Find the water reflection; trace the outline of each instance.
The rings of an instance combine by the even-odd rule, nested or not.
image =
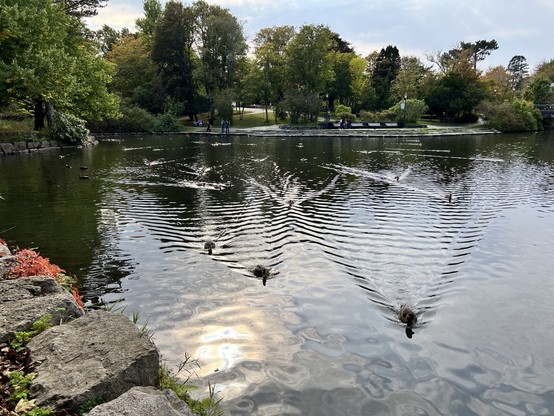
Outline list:
[[[0,194],[18,202],[0,203],[0,216],[17,226],[8,236],[25,245],[25,236],[56,214],[56,226],[47,228],[48,237],[68,256],[61,264],[83,271],[83,291],[90,301],[100,297],[106,304],[120,300],[147,320],[162,354],[171,363],[178,363],[186,352],[199,360],[200,383],[215,382],[228,412],[239,415],[322,414],[543,414],[554,405],[549,382],[554,356],[548,349],[554,335],[535,324],[552,316],[549,250],[554,221],[554,186],[552,138],[545,134],[531,137],[497,136],[466,138],[306,138],[272,139],[237,137],[225,139],[174,137],[123,138],[59,160],[40,155],[45,168],[37,170],[33,160],[0,159]],[[49,185],[71,200],[61,216],[31,201],[51,201]],[[415,326],[400,323],[398,310],[405,303],[419,316]],[[91,180],[82,183],[63,166],[87,164]],[[36,215],[19,220],[14,207],[21,203]],[[27,179],[22,194],[16,185],[15,168]],[[84,236],[91,241],[75,250],[71,243]]]

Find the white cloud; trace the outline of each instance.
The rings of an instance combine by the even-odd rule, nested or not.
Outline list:
[[[135,4],[127,4],[115,1],[110,1],[106,7],[98,9],[98,13],[95,17],[87,18],[87,23],[90,28],[94,30],[101,28],[105,24],[118,30],[125,27],[132,31],[135,31],[135,20],[143,15],[142,2],[140,3],[140,7],[137,8]]]

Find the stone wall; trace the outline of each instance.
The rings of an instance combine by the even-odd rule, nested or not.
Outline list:
[[[21,154],[25,154],[56,149],[72,148],[77,147],[88,147],[98,144],[97,140],[93,137],[90,137],[87,141],[80,145],[73,145],[56,141],[57,140],[29,141],[0,142],[0,156],[7,156]]]

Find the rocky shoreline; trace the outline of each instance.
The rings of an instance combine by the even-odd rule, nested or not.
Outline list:
[[[34,405],[53,410],[53,414],[64,415],[78,414],[79,408],[86,403],[103,402],[86,414],[94,416],[137,415],[147,416],[152,415],[192,416],[192,411],[172,390],[159,390],[160,364],[159,352],[148,333],[140,330],[124,314],[99,310],[84,312],[72,295],[49,276],[33,276],[14,279],[8,279],[8,273],[17,260],[5,245],[0,242],[0,347],[3,362],[11,351],[10,343],[18,332],[30,330],[33,324],[47,314],[51,315],[52,327],[33,337],[26,345],[28,356],[26,366],[37,374],[30,385],[29,398]],[[0,415],[18,415],[5,409],[0,406]],[[2,375],[2,382],[7,376],[5,370]]]

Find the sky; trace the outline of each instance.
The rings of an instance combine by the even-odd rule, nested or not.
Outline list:
[[[424,54],[440,51],[444,52],[456,47],[459,42],[473,42],[484,39],[497,41],[499,48],[479,65],[482,70],[499,65],[507,66],[513,55],[524,55],[532,71],[541,62],[554,60],[554,0],[345,0],[207,0],[207,3],[227,8],[243,25],[244,33],[248,40],[252,40],[260,29],[291,24],[298,29],[305,24],[324,24],[350,44],[359,55],[365,56],[389,45],[397,46],[401,56],[411,55],[419,57],[425,63],[429,63]],[[116,29],[125,27],[135,32],[135,18],[143,16],[143,0],[109,0],[107,6],[99,11],[97,16],[88,20],[90,29],[97,29],[106,24]],[[191,5],[192,1],[182,0],[183,5]],[[161,0],[163,6],[167,1]]]

